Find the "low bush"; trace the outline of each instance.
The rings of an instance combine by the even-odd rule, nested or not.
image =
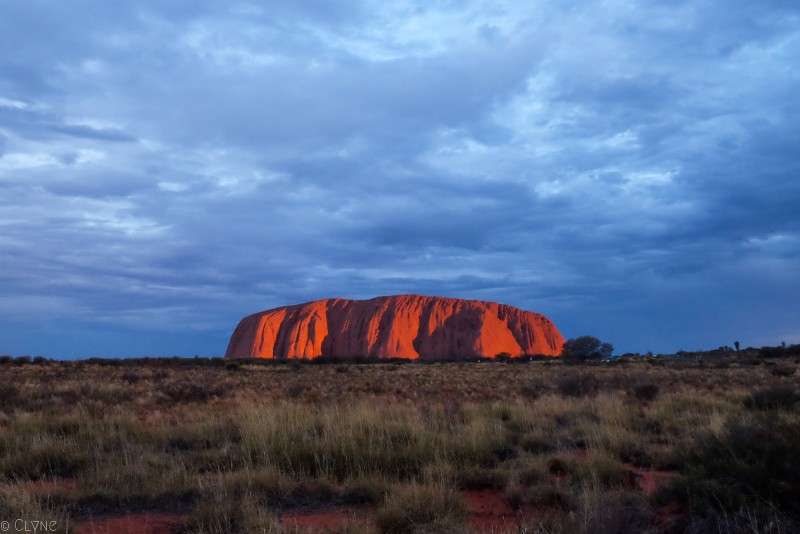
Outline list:
[[[573,499],[567,488],[547,483],[536,484],[530,487],[515,483],[509,485],[505,490],[505,496],[508,503],[513,509],[519,509],[525,506],[531,505],[543,508],[549,508],[564,511],[568,511],[573,510],[574,506]]]
[[[565,376],[558,380],[557,384],[557,388],[560,394],[564,396],[575,397],[583,397],[596,394],[599,388],[599,381],[597,377],[589,373],[577,373]]]
[[[796,368],[791,366],[782,366],[774,368],[770,371],[772,375],[776,376],[785,377],[789,377],[794,375],[796,371]]]
[[[222,396],[225,392],[224,388],[218,385],[203,382],[181,381],[164,383],[158,390],[173,402],[184,402],[207,403],[215,397]]]
[[[456,482],[459,489],[470,490],[499,489],[505,486],[506,479],[501,472],[495,469],[490,469],[474,466],[460,470],[456,475]]]
[[[800,400],[800,395],[798,395],[792,387],[786,386],[777,386],[768,388],[760,389],[751,393],[750,396],[745,399],[744,403],[747,408],[761,410],[790,409]]]
[[[529,400],[535,400],[542,396],[547,390],[546,384],[541,379],[533,379],[520,386],[518,391],[521,396]]]
[[[631,391],[633,397],[642,402],[649,402],[655,399],[659,392],[659,388],[656,384],[650,383],[645,383],[634,386]]]
[[[523,451],[529,452],[535,454],[547,453],[555,450],[558,446],[558,442],[550,436],[538,431],[531,431],[522,436],[519,441],[519,445]]]
[[[9,383],[0,383],[0,411],[10,411],[19,403],[19,389],[16,385]]]

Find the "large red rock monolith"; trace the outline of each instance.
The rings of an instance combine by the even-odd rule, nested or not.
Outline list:
[[[368,300],[329,299],[272,309],[251,315],[241,320],[231,337],[226,353],[227,358],[283,358],[346,357],[447,359],[477,357],[493,357],[501,353],[517,356],[527,354],[558,355],[565,339],[549,319],[540,314],[493,302],[413,295],[379,297]]]

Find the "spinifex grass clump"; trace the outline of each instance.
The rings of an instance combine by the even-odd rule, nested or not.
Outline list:
[[[281,534],[285,532],[276,516],[259,499],[258,495],[247,488],[239,485],[219,484],[209,484],[201,489],[197,502],[182,532],[186,534],[247,534],[252,533]]]
[[[416,480],[429,468],[440,463],[456,462],[467,465],[489,465],[496,461],[494,454],[504,443],[505,435],[502,422],[483,417],[476,410],[458,418],[425,416],[415,407],[395,405],[377,405],[362,403],[349,406],[305,406],[287,403],[262,404],[243,413],[240,420],[243,449],[256,465],[270,465],[293,477],[321,477],[336,481],[374,475],[391,477],[400,480]]]
[[[466,508],[463,501],[457,493],[451,489],[435,485],[424,486],[410,485],[402,488],[390,496],[377,512],[375,522],[381,534],[461,534],[468,530],[467,521],[468,517]]]
[[[0,435],[0,476],[21,479],[36,479],[58,477],[73,477],[89,468],[91,463],[91,455],[85,444],[95,436],[95,428],[99,426],[87,418],[85,414],[62,418],[47,417],[31,414],[21,414],[9,421],[6,432]]]
[[[70,522],[69,517],[64,507],[51,502],[48,498],[30,493],[22,492],[11,486],[0,486],[0,532],[45,532],[59,534],[66,534],[70,532]]]
[[[636,492],[617,488],[599,488],[587,485],[577,494],[578,508],[576,513],[559,525],[562,532],[571,532],[591,534],[639,534],[649,532],[660,532],[652,527],[654,520],[654,513],[652,508],[645,497]]]

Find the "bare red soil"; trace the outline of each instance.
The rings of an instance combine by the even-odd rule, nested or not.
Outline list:
[[[654,470],[647,468],[637,467],[631,464],[623,464],[629,472],[636,488],[642,491],[645,495],[650,496],[659,488],[671,480],[677,473],[675,472]]]
[[[317,532],[335,531],[341,529],[347,525],[356,522],[369,522],[374,509],[370,507],[346,506],[344,507],[327,507],[309,510],[285,512],[282,516],[282,523],[288,526],[301,528]]]
[[[472,528],[480,532],[508,532],[516,530],[523,515],[523,510],[516,511],[510,507],[502,492],[497,490],[481,490],[477,491],[463,491],[462,495],[466,503],[470,516],[469,521]]]
[[[470,526],[478,532],[493,533],[514,532],[518,530],[520,524],[527,524],[541,515],[541,511],[532,506],[527,506],[515,511],[508,503],[501,490],[479,490],[477,491],[465,491],[461,493],[468,509]],[[295,511],[284,513],[281,519],[284,525],[302,528],[317,532],[335,531],[354,521],[369,522],[374,511],[371,507],[347,506],[349,507],[328,507],[311,510]]]
[[[79,522],[75,527],[76,534],[172,534],[180,528],[185,520],[184,516],[161,513],[162,514],[127,514],[95,519]]]

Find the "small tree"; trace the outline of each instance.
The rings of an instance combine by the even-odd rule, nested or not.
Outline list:
[[[734,344],[736,352],[740,350],[740,343],[739,341],[735,341]]]
[[[565,359],[576,360],[596,359],[607,358],[611,356],[613,352],[613,346],[609,343],[605,343],[594,337],[590,336],[581,336],[581,337],[570,339],[564,343],[561,354]]]

